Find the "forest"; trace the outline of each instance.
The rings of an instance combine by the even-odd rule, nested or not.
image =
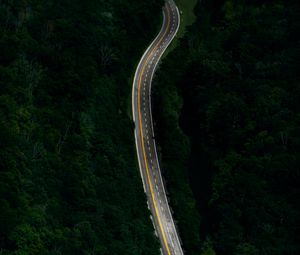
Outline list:
[[[186,255],[293,255],[300,254],[299,228],[300,224],[300,94],[299,75],[300,39],[299,2],[295,0],[199,0],[194,11],[197,19],[188,29],[176,48],[163,61],[155,78],[153,99],[156,139],[159,144],[159,153],[172,207]]]
[[[161,8],[165,0],[59,0],[0,0],[0,255],[158,255],[160,246],[154,232],[137,164],[131,115],[131,89],[134,72],[139,59],[160,28],[162,19]],[[152,95],[155,132],[163,174],[171,206],[186,255],[300,255],[300,113],[299,56],[300,6],[297,0],[199,0],[194,10],[196,19],[173,49],[162,61],[154,78]]]
[[[75,254],[86,255],[99,254],[150,255],[159,254],[159,242],[155,236],[136,160],[132,123],[128,109],[131,104],[131,89],[134,70],[147,45],[155,35],[160,26],[163,1],[117,0],[90,0],[86,1],[72,0],[0,0],[0,255],[56,255]]]

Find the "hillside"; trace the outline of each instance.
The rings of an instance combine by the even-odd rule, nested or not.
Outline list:
[[[154,234],[137,165],[133,134],[132,123],[127,111],[131,94],[131,79],[135,67],[146,46],[156,34],[160,26],[162,1],[115,0],[101,1],[70,1],[0,0],[0,254],[48,254],[123,254],[139,254],[150,255],[159,254],[159,244]]]
[[[300,92],[298,67],[299,63],[299,5],[297,1],[232,1],[199,1],[195,9],[196,21],[187,31],[175,50],[166,57],[155,79],[153,100],[156,137],[159,143],[162,165],[173,208],[186,254],[256,255],[260,254],[280,255],[284,254],[295,255],[300,253],[299,231],[300,159],[299,104]]]

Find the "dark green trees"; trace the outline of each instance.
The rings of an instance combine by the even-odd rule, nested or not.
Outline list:
[[[201,219],[199,226],[195,220],[191,220],[194,224],[186,224],[187,218],[193,217],[193,213],[178,218],[183,241],[188,255],[196,252],[190,237],[192,232],[196,241],[200,234],[201,242],[195,242],[201,254],[264,254],[298,254],[300,250],[298,232],[300,210],[298,201],[299,193],[299,101],[300,95],[297,69],[299,54],[299,35],[295,32],[299,27],[299,4],[294,1],[201,1],[196,8],[197,21],[189,30],[177,49],[169,55],[160,71],[156,89],[157,99],[155,103],[159,109],[164,106],[163,110],[156,111],[157,130],[162,152],[162,160],[167,180],[183,173],[188,173],[191,185]],[[186,202],[181,203],[181,207],[189,208],[190,192],[181,190],[184,181],[170,183],[171,201],[176,208],[176,197],[186,197]],[[171,148],[179,148],[175,162],[184,162],[175,167],[168,159]],[[182,107],[172,103],[175,97],[178,102],[183,101]],[[177,133],[176,138],[168,139],[173,132]],[[180,152],[190,150],[189,157]],[[190,146],[185,136],[179,128],[189,137]],[[174,139],[181,144],[174,147]],[[176,209],[174,213],[179,213],[181,209]]]
[[[135,160],[133,133],[127,111],[127,106],[131,93],[130,78],[140,55],[159,27],[159,19],[163,2],[119,1],[0,1],[0,254],[159,254],[158,243],[155,237]]]

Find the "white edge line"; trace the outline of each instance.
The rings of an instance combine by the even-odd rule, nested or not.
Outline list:
[[[163,11],[163,23],[160,31],[158,34],[147,49],[146,50],[140,60],[137,66],[136,71],[134,77],[133,85],[132,90],[132,114],[133,120],[135,127],[134,133],[135,137],[135,140],[137,151],[138,160],[140,173],[142,179],[144,191],[146,193],[145,181],[144,180],[141,168],[141,160],[138,151],[138,147],[136,130],[136,126],[135,115],[134,106],[136,102],[135,101],[135,86],[137,78],[137,75],[140,68],[140,66],[146,55],[149,51],[151,47],[152,47],[154,43],[161,34],[165,24],[165,16]]]
[[[172,42],[177,33],[180,26],[180,14],[178,9],[176,5],[176,9],[178,16],[178,24],[176,30],[171,39],[163,50],[157,62],[156,63],[150,78],[149,94],[150,114],[152,128],[153,134],[153,138],[154,136],[154,132],[152,116],[151,97],[151,89],[153,76],[157,67],[158,64],[161,58],[171,42]],[[164,195],[167,202],[168,213],[170,214],[170,218],[172,222],[172,224],[176,232],[176,238],[178,242],[182,255],[183,253],[181,243],[179,240],[177,230],[174,223],[172,215],[170,211],[170,210],[167,198],[165,191],[165,188],[162,179],[160,165],[159,166],[156,144],[154,140],[154,146],[157,162],[157,163],[159,170],[159,177],[161,180]]]
[[[136,71],[134,77],[132,92],[132,108],[133,116],[133,120],[135,123],[134,106],[135,101],[134,92],[135,92],[134,90],[137,77],[137,74],[139,70],[141,63],[145,57],[145,56],[149,51],[150,49],[161,34],[165,24],[165,15],[163,11],[163,23],[160,32],[158,34],[146,50],[140,60],[137,66]]]
[[[135,87],[137,76],[138,71],[141,64],[144,59],[145,55],[147,54],[154,43],[161,34],[165,24],[165,15],[163,11],[163,24],[159,33],[146,50],[140,60],[135,73],[134,78],[132,92],[132,104],[133,120],[135,124],[135,116],[134,112],[135,98]],[[155,65],[155,66],[151,75],[150,82],[150,84],[149,89],[151,93],[151,88],[153,76],[159,62],[166,49],[167,49],[169,45],[173,40],[177,33],[180,25],[180,14],[178,9],[176,5],[176,10],[179,18],[178,19],[178,25],[175,32],[172,37],[172,39],[171,39],[163,50],[158,60]],[[163,188],[163,192],[167,202],[167,206],[170,217],[175,230],[177,230],[175,226],[173,219],[166,196],[164,185],[162,179],[161,172],[158,160],[157,152],[156,148],[156,144],[154,141],[154,147],[157,160],[157,162],[159,169],[159,177],[161,181]],[[141,167],[141,160],[137,149],[137,154],[138,158],[140,174],[142,179],[144,191],[146,193],[145,183],[142,172]],[[150,113],[153,135],[154,137],[154,133],[152,117],[151,100],[149,100],[150,104]],[[179,244],[179,247],[182,253],[183,253],[178,236],[177,231],[176,232],[176,238]],[[135,137],[136,148],[138,148],[137,138],[136,133],[136,125],[134,133]],[[155,229],[156,227],[153,220],[152,220],[154,227]],[[149,92],[149,96],[150,98],[150,94]]]
[[[137,131],[136,126],[135,115],[134,106],[136,102],[135,97],[135,87],[137,79],[137,75],[140,68],[140,66],[146,55],[149,51],[153,45],[154,43],[159,37],[162,34],[166,19],[165,16],[164,11],[163,14],[163,21],[162,26],[158,34],[146,50],[142,56],[137,66],[134,77],[132,89],[132,116],[135,127],[134,129],[134,133],[135,139],[136,149],[138,161],[139,166],[140,174],[142,180],[144,192],[147,196],[146,187],[146,186],[142,171],[141,163],[141,159],[139,154],[138,151],[138,145],[139,147],[137,140]],[[157,233],[157,232],[155,224],[153,219],[151,217],[151,220],[153,224],[156,235]],[[151,211],[149,205],[148,206],[149,211]]]

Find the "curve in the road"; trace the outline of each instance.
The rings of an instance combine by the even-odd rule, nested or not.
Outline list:
[[[154,225],[161,242],[163,254],[171,255],[172,254],[183,254],[177,231],[171,214],[162,179],[155,144],[152,118],[151,107],[151,85],[154,72],[161,57],[177,33],[180,23],[180,17],[178,9],[173,0],[167,0],[163,9],[164,21],[160,32],[147,49],[141,59],[137,67],[133,83],[132,102],[133,117],[135,124],[135,137],[139,166],[144,187],[146,193],[148,198],[148,204],[152,213]],[[151,134],[149,138],[149,133]]]

